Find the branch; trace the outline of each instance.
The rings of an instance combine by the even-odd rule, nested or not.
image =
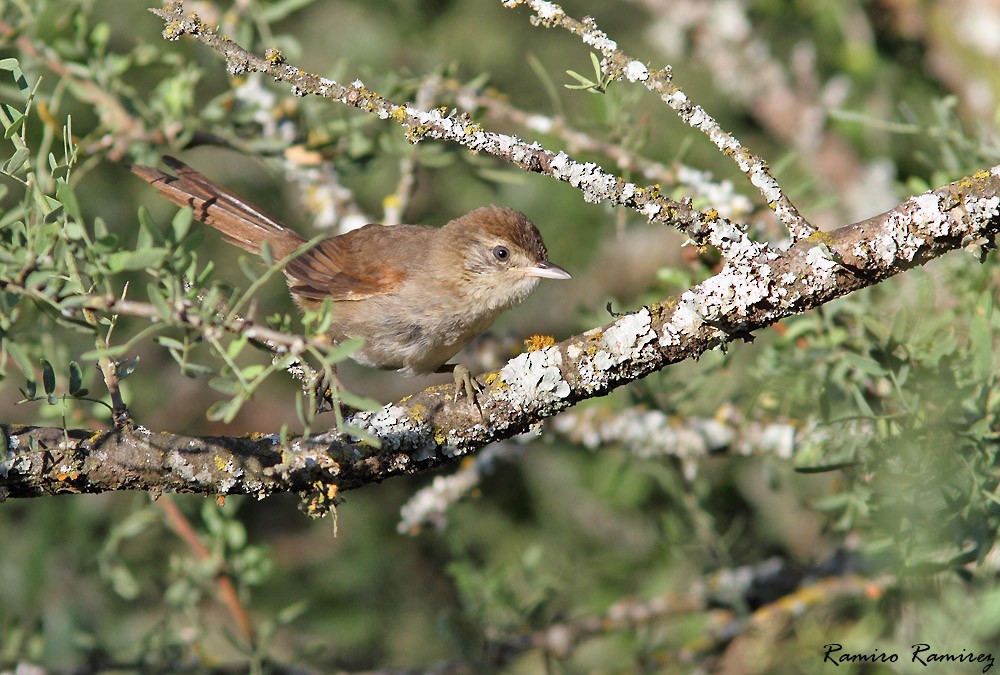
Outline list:
[[[265,343],[275,350],[280,350],[298,357],[311,348],[323,353],[333,350],[335,346],[323,336],[309,337],[283,332],[259,325],[243,316],[218,316],[215,323],[198,313],[202,309],[189,298],[176,298],[169,319],[176,325],[189,326],[207,334],[214,334],[220,331],[242,336]],[[16,282],[0,279],[0,291],[30,298],[39,303],[49,305],[61,313],[72,311],[61,307],[63,303],[84,311],[128,316],[145,319],[155,323],[165,319],[160,308],[150,303],[128,300],[109,295],[66,294],[54,299],[47,296],[41,291]]]
[[[673,225],[699,245],[714,245],[728,255],[743,256],[750,243],[744,233],[744,226],[721,217],[717,210],[698,211],[687,202],[674,201],[661,194],[655,185],[642,187],[605,171],[593,163],[579,163],[564,152],[555,153],[536,143],[527,143],[516,136],[486,131],[465,112],[447,114],[438,109],[425,111],[408,104],[397,104],[368,89],[359,79],[346,85],[305,71],[287,63],[279,51],[269,48],[263,57],[249,52],[230,39],[213,31],[194,13],[185,13],[182,2],[166,2],[163,8],[150,10],[165,21],[164,37],[173,41],[187,35],[218,51],[226,59],[228,72],[233,76],[253,72],[267,73],[277,81],[289,83],[295,95],[304,96],[310,94],[337,101],[407,127],[407,138],[412,144],[430,138],[455,142],[472,151],[500,157],[526,171],[545,174],[579,188],[587,202],[596,203],[607,200],[639,212],[650,220]]]
[[[630,82],[640,82],[672,108],[686,124],[705,133],[722,153],[732,158],[754,186],[758,188],[781,222],[787,227],[793,241],[809,236],[816,230],[802,217],[771,174],[766,162],[752,153],[734,137],[719,126],[718,122],[700,106],[693,103],[678,85],[673,82],[670,67],[651,72],[645,64],[627,55],[587,16],[582,22],[569,16],[557,4],[544,0],[500,0],[508,8],[526,5],[535,12],[531,23],[547,27],[558,26],[579,36],[583,42],[602,53],[604,58],[601,64],[602,73],[616,80],[626,79]]]
[[[800,241],[782,253],[762,249],[756,257],[727,263],[720,273],[676,297],[646,307],[555,345],[522,354],[481,379],[485,386],[478,399],[482,415],[465,399],[453,402],[451,386],[436,386],[373,412],[358,412],[345,421],[380,440],[379,450],[345,434],[329,433],[283,441],[276,435],[260,434],[245,438],[193,437],[151,432],[142,428],[89,431],[0,425],[5,458],[0,461],[0,498],[129,489],[265,496],[287,490],[312,493],[311,509],[322,511],[343,491],[394,476],[429,470],[502,439],[509,438],[583,400],[594,397],[737,338],[743,338],[786,317],[806,311],[924,263],[948,251],[964,247],[986,253],[1000,227],[1000,165],[910,199],[893,210],[858,223]]]

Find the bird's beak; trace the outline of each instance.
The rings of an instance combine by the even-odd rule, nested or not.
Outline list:
[[[528,276],[553,279],[570,279],[571,275],[566,270],[555,264],[547,261],[543,261],[533,265],[522,269],[524,274]]]

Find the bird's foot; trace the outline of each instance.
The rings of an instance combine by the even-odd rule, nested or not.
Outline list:
[[[476,394],[483,390],[480,384],[471,376],[471,372],[469,368],[461,364],[456,364],[452,370],[455,386],[455,391],[453,401],[457,401],[460,395],[463,391],[468,399],[478,408],[478,403],[476,399]]]

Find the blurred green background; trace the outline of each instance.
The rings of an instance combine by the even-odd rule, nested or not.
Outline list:
[[[476,672],[818,672],[828,642],[855,653],[900,653],[900,660],[844,672],[916,672],[908,646],[923,641],[942,651],[984,653],[998,644],[997,573],[996,265],[960,252],[729,347],[579,406],[532,438],[508,442],[489,460],[460,467],[483,475],[435,526],[401,525],[400,509],[418,494],[441,501],[454,467],[349,492],[333,518],[310,521],[296,496],[216,501],[187,495],[63,496],[0,504],[0,673],[33,663],[45,672],[317,672],[400,669]],[[562,338],[610,321],[606,306],[630,311],[710,276],[717,260],[634,213],[584,202],[575,188],[436,141],[409,145],[400,127],[254,77],[229,78],[220,56],[192,40],[164,41],[162,22],[138,2],[0,2],[0,58],[15,57],[36,92],[26,130],[29,145],[58,149],[68,116],[81,157],[72,181],[85,221],[102,218],[126,250],[136,246],[140,205],[165,229],[176,211],[122,166],[173,153],[308,236],[346,221],[381,220],[399,202],[406,222],[438,224],[488,202],[527,212],[543,232],[552,259],[574,274],[571,284],[543,283],[525,305],[507,313],[464,359],[480,368],[501,365],[534,332]],[[889,209],[907,195],[1000,162],[996,34],[976,30],[1000,17],[988,2],[595,1],[562,5],[575,18],[591,15],[625,52],[657,69],[671,63],[676,83],[754,151],[766,159],[804,215],[828,229]],[[527,13],[484,0],[271,2],[186,3],[249,50],[280,49],[290,64],[341,81],[358,80],[391,100],[470,109],[483,126],[545,145],[749,222],[760,237],[781,239],[770,213],[734,165],[642,88],[615,82],[602,94],[565,88],[593,71],[588,49],[573,34],[530,26]],[[155,431],[226,435],[299,428],[292,381],[274,377],[228,425],[205,418],[210,404],[224,398],[207,375],[186,377],[163,348],[146,339],[133,346],[140,364],[123,386],[136,421]],[[0,422],[97,428],[110,424],[100,406],[17,404],[25,376],[10,362],[0,365]],[[92,340],[26,308],[5,336],[62,372],[94,345]],[[341,374],[349,388],[386,403],[435,382],[345,366]],[[215,278],[245,289],[239,253],[209,232],[198,255],[216,263]],[[257,295],[258,314],[295,313],[280,278]],[[11,210],[24,196],[17,183],[1,177],[8,187],[0,207]],[[18,89],[4,79],[0,102],[23,106]],[[225,601],[219,574],[233,581],[241,610]],[[81,360],[92,395],[102,391],[97,372]],[[142,330],[141,321],[121,320],[121,340]],[[524,125],[530,115],[546,116],[548,133]],[[239,627],[242,610],[253,624],[254,641]],[[414,180],[412,192],[396,188],[405,174]],[[206,349],[193,355],[217,371]],[[143,272],[124,276],[144,289]]]

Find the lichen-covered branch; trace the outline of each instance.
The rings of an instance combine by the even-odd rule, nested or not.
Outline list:
[[[801,215],[772,175],[766,162],[754,154],[729,133],[723,130],[716,120],[700,106],[692,102],[678,85],[673,82],[670,68],[652,71],[643,63],[619,50],[616,43],[597,27],[592,18],[586,17],[581,21],[570,17],[557,4],[543,0],[501,0],[503,5],[510,8],[525,4],[536,14],[531,18],[534,24],[548,27],[559,26],[580,37],[582,41],[603,54],[602,71],[607,77],[641,83],[673,109],[684,122],[707,135],[720,151],[734,160],[739,168],[762,194],[781,222],[787,227],[793,241],[809,236],[816,230]]]
[[[698,244],[718,246],[726,255],[743,255],[748,244],[743,225],[724,219],[715,208],[700,212],[686,201],[679,202],[662,195],[655,186],[640,186],[605,171],[595,164],[578,162],[566,153],[547,150],[537,143],[528,143],[513,135],[487,131],[466,113],[450,114],[437,109],[423,110],[413,105],[394,103],[368,88],[359,80],[346,85],[305,71],[287,62],[278,50],[269,50],[262,56],[247,51],[230,39],[213,31],[195,13],[185,13],[182,2],[167,2],[162,9],[151,10],[165,21],[164,38],[175,40],[187,35],[220,52],[226,60],[228,72],[235,75],[259,71],[291,85],[293,93],[300,96],[315,95],[342,103],[405,126],[408,140],[413,143],[429,138],[455,142],[472,151],[500,157],[526,171],[545,174],[578,188],[587,201],[595,203],[605,200],[637,211],[652,221],[673,225]]]
[[[519,355],[499,370],[481,378],[484,388],[477,400],[482,412],[465,399],[453,402],[451,386],[436,386],[373,412],[358,412],[345,421],[380,440],[380,449],[336,431],[282,442],[275,434],[243,438],[201,438],[152,433],[133,426],[109,431],[66,431],[61,429],[3,426],[0,462],[0,497],[130,489],[266,495],[287,490],[311,492],[318,509],[342,491],[398,475],[424,471],[521,432],[584,399],[591,398],[737,338],[743,339],[787,316],[803,312],[883,280],[954,249],[971,248],[981,254],[992,248],[1000,223],[1000,165],[940,188],[911,198],[893,210],[861,222],[799,241],[784,253],[763,249],[756,256],[729,261],[718,274],[677,297],[644,308],[557,344]]]
[[[744,566],[715,573],[683,594],[665,593],[643,601],[629,598],[618,600],[601,614],[578,617],[512,638],[494,647],[505,663],[528,650],[541,649],[557,658],[566,658],[592,638],[624,631],[632,632],[674,618],[711,611],[711,618],[704,633],[700,633],[675,653],[650,660],[660,665],[672,663],[679,652],[683,660],[694,662],[697,655],[719,650],[740,637],[776,624],[790,623],[809,608],[833,604],[846,598],[863,599],[872,602],[882,597],[891,580],[884,577],[869,578],[854,574],[809,578],[792,592],[775,598],[745,617],[726,607],[731,604],[746,603],[746,596],[756,592],[778,573],[791,574],[781,559],[773,558],[755,566]],[[766,588],[781,588],[773,583]]]
[[[452,94],[459,106],[468,109],[482,109],[490,119],[511,122],[529,130],[559,138],[570,153],[591,152],[600,154],[612,160],[618,169],[636,174],[663,186],[671,186],[693,199],[705,198],[724,219],[739,219],[753,211],[753,205],[747,197],[736,191],[729,179],[715,180],[709,172],[697,170],[675,162],[669,165],[644,157],[624,146],[583,132],[572,127],[563,116],[549,116],[520,109],[505,97],[491,90],[481,91],[452,80],[443,80],[441,87]]]

